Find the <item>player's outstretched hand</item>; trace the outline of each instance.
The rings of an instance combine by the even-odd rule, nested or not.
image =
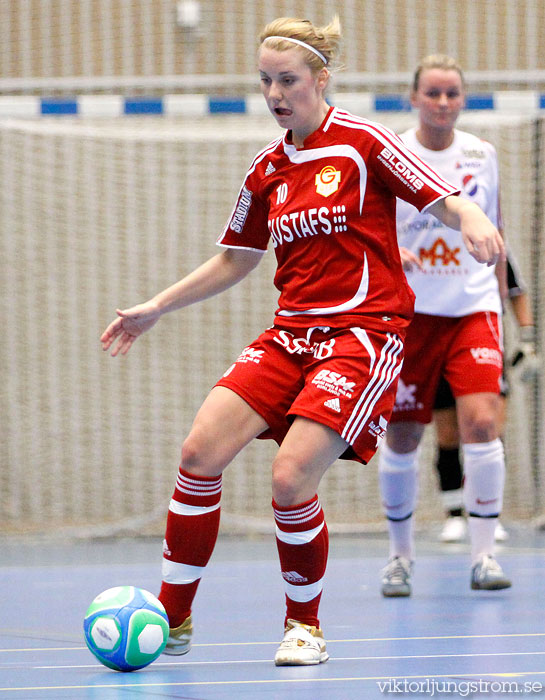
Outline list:
[[[490,266],[506,259],[505,247],[502,236],[497,229],[479,207],[473,204],[468,208],[467,203],[461,214],[461,230],[464,242],[470,254],[480,263],[485,263]]]
[[[462,230],[464,241],[469,252],[479,263],[485,263],[489,266],[495,265],[498,261],[505,260],[505,250],[503,240],[496,228],[492,226],[490,228],[486,227],[475,232],[471,231],[469,232]]]
[[[494,225],[478,205],[463,198],[451,195],[433,203],[428,209],[429,213],[435,216],[447,226],[461,231],[464,243],[469,253],[480,263],[485,263],[490,266],[506,259],[505,246],[501,235]]]
[[[125,310],[116,309],[118,318],[111,322],[100,337],[103,350],[105,351],[112,347],[111,355],[114,357],[120,353],[124,355],[129,351],[136,338],[151,328],[159,319],[161,314],[157,306],[150,301]]]

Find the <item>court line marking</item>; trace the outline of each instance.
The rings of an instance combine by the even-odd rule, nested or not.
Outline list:
[[[489,673],[439,674],[392,676],[347,677],[282,679],[239,680],[227,681],[203,681],[139,683],[124,683],[53,686],[0,687],[0,691],[65,690],[111,688],[133,688],[215,686],[225,686],[259,684],[302,683],[318,683],[368,681],[383,681],[429,679],[444,679],[493,678],[523,677],[531,675],[545,675],[545,671],[530,671],[516,672]]]
[[[454,635],[399,637],[371,638],[337,639],[328,639],[327,643],[346,643],[367,642],[402,641],[440,640],[455,639],[495,639],[529,637],[545,637],[545,632],[543,633],[516,633],[500,634],[478,635]],[[278,645],[278,640],[273,641],[237,642],[211,643],[200,643],[192,644],[192,648],[202,647],[203,648],[215,647],[273,645]],[[78,651],[87,649],[86,645],[75,647],[39,647],[17,648],[4,648],[0,649],[0,653],[17,652],[48,651]]]
[[[545,655],[545,651],[539,651],[513,652],[508,651],[504,652],[445,654],[413,655],[358,656],[354,657],[332,657],[332,662],[355,661],[401,660],[424,659],[465,658],[474,658],[508,656],[534,656]],[[271,663],[271,659],[223,660],[211,661],[153,662],[153,668],[166,668],[187,666],[220,665],[236,665],[266,663]],[[100,668],[96,663],[91,664],[65,665],[46,665],[25,667],[29,670],[49,670],[72,669]]]

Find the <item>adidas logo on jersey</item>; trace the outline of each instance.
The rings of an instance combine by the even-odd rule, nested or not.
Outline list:
[[[265,171],[265,176],[267,176],[274,172],[275,172],[276,169],[271,162],[269,162]]]
[[[335,411],[340,413],[341,411],[340,403],[339,398],[331,398],[333,399],[326,400],[323,405]]]
[[[305,577],[299,574],[295,571],[290,571],[288,572],[282,572],[282,577],[287,581],[293,583],[301,583],[308,582],[308,578]]]

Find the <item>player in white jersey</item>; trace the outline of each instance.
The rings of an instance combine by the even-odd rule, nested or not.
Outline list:
[[[224,250],[192,273],[144,304],[122,311],[102,335],[103,348],[124,355],[140,334],[152,327],[163,314],[217,294],[239,281],[258,264],[270,241],[277,259],[275,283],[280,293],[274,325],[243,351],[205,400],[182,447],[182,460],[167,519],[160,598],[166,608],[171,629],[166,651],[174,655],[189,652],[192,628],[191,605],[204,569],[215,545],[219,523],[222,472],[242,448],[255,437],[272,437],[280,446],[272,466],[273,506],[279,555],[286,596],[285,635],[274,659],[277,665],[319,664],[329,658],[317,616],[328,552],[328,531],[316,491],[323,474],[339,456],[367,463],[384,433],[394,403],[396,382],[402,364],[404,331],[412,316],[414,298],[403,273],[395,225],[396,197],[400,197],[460,228],[463,240],[479,262],[492,264],[505,253],[499,232],[478,207],[457,197],[458,190],[418,159],[388,129],[328,106],[324,94],[340,40],[339,19],[319,29],[306,20],[282,18],[267,25],[260,38],[259,63],[262,90],[270,111],[286,132],[254,158],[219,242]]]
[[[440,534],[440,541],[450,543],[464,540],[467,533],[467,524],[464,514],[463,489],[463,469],[460,460],[460,443],[456,411],[456,403],[448,384],[442,377],[434,404],[433,420],[437,437],[437,453],[435,465],[438,473],[442,502],[447,516]],[[504,357],[504,375],[502,379],[500,420],[501,436],[505,427],[506,403],[511,378],[523,382],[533,382],[539,373],[540,359],[535,346],[535,330],[530,298],[512,251],[507,249],[507,306],[511,309],[517,328],[518,341],[511,353],[510,362]],[[495,532],[496,542],[508,540],[508,533],[498,520]]]
[[[412,251],[421,261],[422,267],[415,265],[407,273],[407,278],[415,294],[415,313],[459,317],[482,311],[501,313],[501,302],[498,286],[498,280],[493,267],[479,265],[460,243],[458,232],[444,225],[438,220],[420,212],[407,202],[399,201],[397,209],[397,227],[400,246]],[[492,145],[469,133],[454,129],[451,143],[446,149],[434,150],[423,146],[416,135],[419,130],[416,126],[400,136],[410,149],[419,155],[450,182],[459,187],[463,196],[478,204],[496,226],[501,226],[498,198],[498,170],[496,154]]]
[[[511,585],[494,556],[494,533],[502,504],[505,473],[503,444],[500,439],[500,386],[502,366],[501,302],[497,272],[493,267],[478,265],[457,240],[455,231],[404,202],[399,202],[397,212],[398,237],[407,278],[416,296],[414,318],[407,332],[404,362],[391,421],[379,460],[379,482],[390,534],[390,559],[382,574],[382,593],[386,596],[406,596],[411,594],[411,574],[414,551],[412,514],[416,501],[419,444],[426,424],[430,422],[438,384],[441,377],[446,379],[456,400],[465,474],[464,497],[471,539],[471,588],[478,590],[502,589]],[[501,230],[497,160],[494,148],[474,135],[455,129],[455,123],[464,104],[464,82],[461,69],[452,58],[437,54],[423,60],[416,71],[411,96],[412,106],[419,110],[418,126],[400,136],[406,144],[447,179],[460,186],[463,199],[476,203]]]

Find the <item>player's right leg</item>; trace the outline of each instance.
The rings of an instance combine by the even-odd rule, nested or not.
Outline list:
[[[264,419],[233,391],[224,387],[215,387],[204,402],[182,447],[182,457],[174,493],[170,502],[163,550],[162,585],[159,597],[168,614],[171,631],[164,653],[178,655],[187,653],[190,649],[192,630],[191,607],[198,585],[215,545],[219,526],[222,471],[244,446],[268,427]]]
[[[413,522],[413,512],[416,504],[418,481],[418,448],[425,426],[416,421],[391,423],[387,430],[386,439],[379,452],[379,484],[382,504],[388,523],[390,553],[388,563],[382,572],[381,591],[385,597],[409,596],[411,592],[411,578],[414,553]]]

